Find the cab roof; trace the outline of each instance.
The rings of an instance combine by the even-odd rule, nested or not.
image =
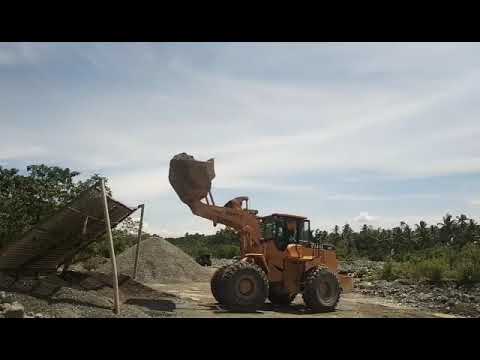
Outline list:
[[[307,220],[307,218],[302,216],[288,214],[274,213],[272,214],[264,217],[275,217],[290,218],[298,220]]]

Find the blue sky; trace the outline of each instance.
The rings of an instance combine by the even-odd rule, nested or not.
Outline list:
[[[393,226],[403,220],[413,225],[422,219],[435,224],[447,212],[464,213],[480,221],[480,192],[476,189],[480,179],[480,45],[464,43],[398,43],[297,43],[293,44],[213,43],[114,43],[53,43],[0,43],[0,166],[22,168],[36,162],[68,167],[81,171],[85,177],[97,172],[110,178],[115,197],[131,205],[146,203],[146,230],[164,235],[177,235],[195,231],[209,233],[216,230],[208,221],[193,216],[185,205],[180,202],[168,183],[168,162],[173,155],[185,151],[200,159],[215,158],[217,175],[212,192],[218,204],[240,195],[251,197],[251,205],[265,215],[274,211],[296,213],[311,218],[312,226],[326,229],[349,222],[355,229],[365,223],[375,226]]]

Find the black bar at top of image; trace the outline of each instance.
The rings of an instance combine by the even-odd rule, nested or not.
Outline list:
[[[37,17],[20,22],[5,16],[0,25],[0,41],[21,41],[66,42],[74,41],[117,42],[129,41],[144,42],[291,42],[380,41],[476,41],[480,40],[477,22],[472,19],[473,13],[460,17],[453,14],[447,19],[438,17],[433,13],[425,15],[413,11],[407,15],[401,15],[397,12],[382,14],[371,13],[367,15],[360,13],[335,12],[329,13],[326,9],[300,13],[294,11],[287,17],[278,18],[274,11],[267,16],[261,16],[253,11],[247,16],[236,16],[233,10],[228,16],[212,14],[208,17],[187,15],[177,16],[162,12],[138,15],[133,12],[130,16],[121,18],[114,13],[102,16],[93,12],[87,17],[83,15],[76,18],[56,17],[52,19]]]

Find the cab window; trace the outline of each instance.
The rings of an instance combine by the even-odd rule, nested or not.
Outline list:
[[[273,239],[275,236],[275,224],[271,222],[267,222],[262,224],[262,237],[265,239]]]

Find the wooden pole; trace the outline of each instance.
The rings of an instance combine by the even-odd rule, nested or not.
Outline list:
[[[106,227],[106,231],[109,245],[109,249],[112,267],[113,284],[114,292],[114,312],[119,315],[120,309],[119,307],[120,303],[118,285],[118,278],[116,262],[113,240],[110,222],[109,212],[108,207],[107,196],[105,188],[104,180],[102,178],[101,185],[103,198],[105,219]]]
[[[141,207],[141,211],[140,222],[138,231],[137,240],[136,254],[134,266],[133,279],[136,279],[138,262],[139,257],[139,253],[141,237],[143,224],[144,210],[144,204],[138,206]]]

